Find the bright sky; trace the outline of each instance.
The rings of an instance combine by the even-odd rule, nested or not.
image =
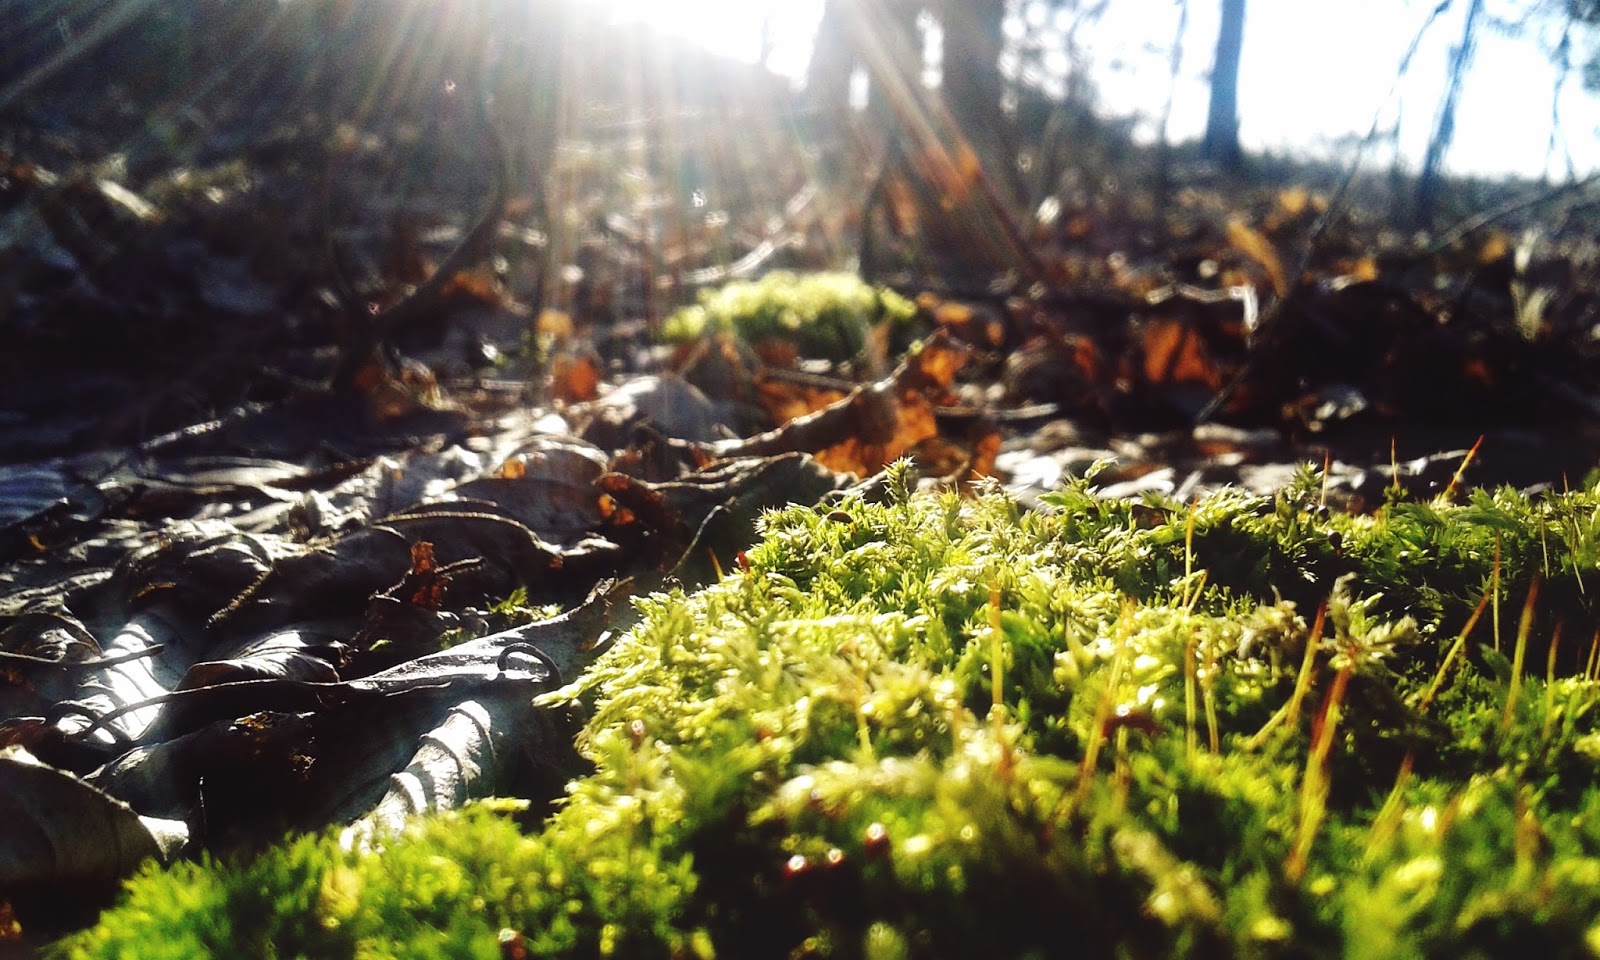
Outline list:
[[[1311,151],[1340,137],[1364,135],[1380,108],[1387,128],[1397,114],[1388,96],[1400,59],[1438,0],[1252,0],[1249,5],[1241,81],[1241,132],[1247,147]],[[1563,135],[1553,156],[1549,155],[1554,70],[1536,40],[1482,30],[1474,67],[1461,92],[1457,131],[1447,165],[1453,172],[1541,174],[1565,177],[1567,149],[1580,176],[1600,166],[1600,96],[1583,91],[1577,75],[1570,78],[1559,105]],[[764,21],[769,17],[770,67],[793,77],[802,76],[823,0],[603,0],[622,18],[647,20],[727,56],[753,61],[759,55]],[[1178,0],[1117,0],[1088,42],[1104,106],[1112,112],[1158,114],[1168,92],[1166,51],[1177,25]],[[1400,146],[1415,165],[1432,129],[1443,88],[1449,51],[1459,38],[1468,0],[1457,0],[1427,33],[1400,91]],[[1204,125],[1207,72],[1217,29],[1216,0],[1188,0],[1190,21],[1173,127],[1176,138],[1196,137]],[[1490,16],[1511,17],[1526,0],[1487,0]],[[1373,159],[1386,164],[1390,155],[1381,152]]]

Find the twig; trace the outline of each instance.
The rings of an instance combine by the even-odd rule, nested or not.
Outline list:
[[[82,661],[56,659],[4,651],[0,651],[0,666],[47,668],[76,672],[104,668],[154,656],[164,651],[164,644],[155,644],[141,649]]]
[[[1506,217],[1557,199],[1566,194],[1578,191],[1600,181],[1600,170],[1583,178],[1552,186],[1525,196],[1511,199],[1491,209],[1464,219],[1443,233],[1426,251],[1431,254],[1436,254],[1450,247],[1472,233]]]

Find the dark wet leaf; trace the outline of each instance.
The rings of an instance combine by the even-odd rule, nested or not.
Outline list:
[[[19,748],[0,749],[0,818],[8,825],[0,842],[0,890],[23,891],[37,887],[76,884],[105,885],[129,874],[148,859],[169,860],[188,839],[182,823],[147,821],[126,805],[68,773],[43,764]]]

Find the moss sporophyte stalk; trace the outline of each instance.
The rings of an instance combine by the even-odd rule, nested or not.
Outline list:
[[[1225,491],[1195,504],[1099,500],[1081,480],[1032,513],[992,492],[969,499],[910,494],[893,482],[887,502],[804,508],[769,513],[745,565],[704,590],[643,598],[640,624],[588,673],[557,695],[589,710],[581,746],[593,763],[546,822],[524,828],[492,804],[420,820],[377,850],[344,851],[333,836],[295,838],[253,859],[202,862],[141,875],[97,926],[58,947],[75,957],[239,955],[499,957],[504,933],[531,956],[582,957],[1412,957],[1587,956],[1600,952],[1600,737],[1594,645],[1555,639],[1595,634],[1600,489],[1532,499],[1509,491],[1475,491],[1463,503],[1394,501],[1372,517],[1316,511],[1320,478],[1310,469],[1272,499]],[[1513,649],[1494,647],[1499,616]]]

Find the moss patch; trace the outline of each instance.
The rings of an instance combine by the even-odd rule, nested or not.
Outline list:
[[[915,305],[890,289],[873,287],[851,273],[830,272],[801,274],[777,270],[755,281],[730,283],[701,293],[699,302],[675,312],[663,325],[663,336],[670,341],[690,340],[718,332],[729,333],[751,343],[777,339],[792,344],[801,356],[842,361],[857,357],[865,347],[870,329],[884,323],[905,325],[915,315]]]
[[[253,860],[145,873],[98,926],[62,945],[69,956],[387,956],[860,957],[1052,956],[1273,957],[1589,956],[1600,948],[1600,753],[1593,644],[1600,491],[1531,500],[1509,492],[1475,494],[1468,503],[1394,503],[1373,517],[1328,516],[1316,507],[1317,477],[1309,472],[1272,500],[1228,492],[1197,504],[1098,501],[1081,485],[1054,497],[1055,513],[1023,513],[997,494],[967,500],[912,496],[894,482],[889,502],[769,514],[747,570],[701,592],[644,599],[642,625],[565,694],[593,702],[583,745],[596,764],[549,821],[527,832],[489,809],[421,820],[380,854],[342,852],[331,837],[300,839]]]

